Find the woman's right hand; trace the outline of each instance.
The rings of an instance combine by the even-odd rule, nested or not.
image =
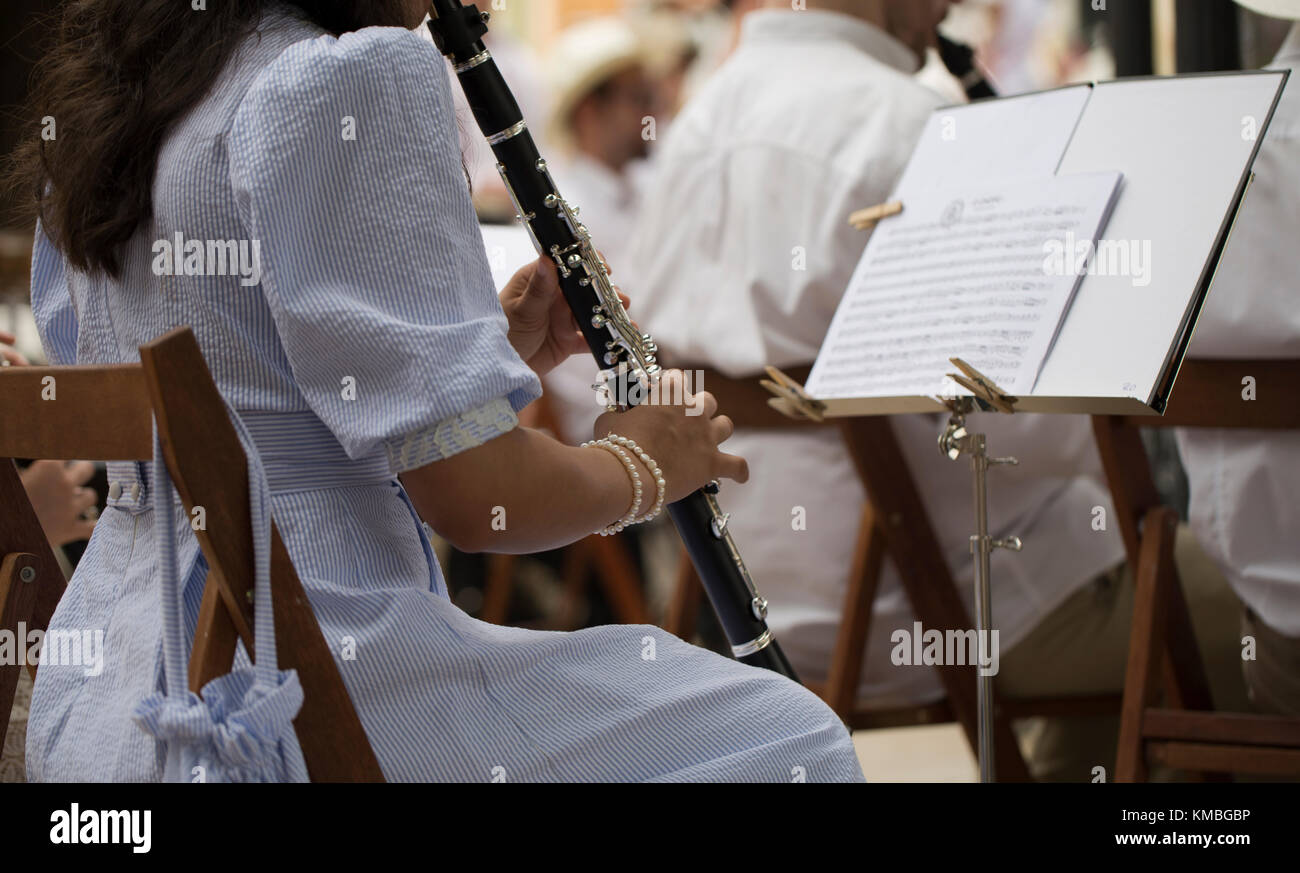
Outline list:
[[[666,504],[680,500],[715,479],[726,478],[742,483],[748,480],[748,467],[744,458],[719,451],[718,446],[733,434],[734,425],[726,415],[717,415],[717,400],[706,391],[693,395],[687,392],[682,371],[672,370],[660,374],[658,394],[652,402],[646,402],[625,411],[603,413],[595,422],[594,435],[599,440],[611,432],[634,440],[659,466],[667,485]],[[647,480],[643,470],[642,479],[650,488],[652,480]]]

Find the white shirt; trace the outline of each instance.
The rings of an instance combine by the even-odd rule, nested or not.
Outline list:
[[[1293,71],[1254,164],[1255,182],[1248,190],[1197,325],[1189,358],[1300,358],[1300,158],[1300,85],[1295,80],[1300,68],[1300,26],[1295,25],[1272,66]],[[1300,433],[1230,430],[1180,429],[1178,439],[1189,479],[1192,530],[1221,568],[1240,597],[1269,625],[1292,637],[1300,633]]]
[[[738,50],[679,116],[656,159],[657,171],[622,275],[638,319],[677,362],[707,364],[733,376],[757,374],[765,364],[794,365],[813,361],[866,242],[866,235],[849,227],[847,215],[888,197],[939,97],[911,78],[917,66],[912,52],[884,32],[858,19],[823,11],[761,11],[746,17]],[[806,432],[738,433],[726,446],[750,460],[752,478],[744,487],[725,483],[721,497],[742,553],[771,609],[770,624],[803,677],[824,677],[841,615],[841,603],[864,496],[838,432],[809,428]],[[1085,418],[976,416],[994,454],[1018,454],[1023,465],[990,473],[990,529],[1025,537],[1025,552],[993,556],[993,615],[1003,653],[1078,586],[1123,559],[1107,495],[1095,479],[1074,475],[1100,468]],[[935,440],[943,423],[935,416],[896,417],[894,425],[950,566],[969,606],[972,586],[968,540],[974,525],[969,466],[940,457]],[[913,618],[893,567],[887,562],[871,630],[861,693],[884,706],[937,699],[943,694],[933,668],[890,665],[891,631],[912,628]],[[1105,508],[1111,530],[1092,530],[1094,506]],[[807,529],[794,530],[802,507]]]

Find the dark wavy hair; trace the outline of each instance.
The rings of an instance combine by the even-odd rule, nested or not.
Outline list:
[[[152,185],[160,149],[171,128],[206,94],[237,47],[256,29],[264,10],[277,0],[206,0],[206,9],[195,10],[190,0],[69,0],[63,12],[56,43],[39,64],[25,120],[30,126],[12,155],[6,180],[30,219],[36,218],[73,266],[85,272],[101,271],[119,276],[121,248],[152,214]],[[403,25],[403,0],[282,0],[334,35],[373,25]],[[41,118],[54,118],[55,138],[43,139]]]

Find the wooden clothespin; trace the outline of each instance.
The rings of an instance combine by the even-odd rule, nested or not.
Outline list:
[[[867,230],[881,219],[901,213],[904,205],[899,201],[891,201],[856,211],[849,216],[849,223],[859,230]]]
[[[772,380],[760,380],[760,384],[775,396],[768,400],[769,405],[786,416],[795,419],[808,419],[818,423],[824,421],[826,405],[813,398],[794,380],[775,367],[769,366],[764,369]]]
[[[959,358],[953,357],[949,361],[963,372],[960,374],[952,373],[946,374],[952,379],[972,393],[982,404],[1007,414],[1014,414],[1014,404],[1018,402],[1018,398],[1007,394],[990,379]]]

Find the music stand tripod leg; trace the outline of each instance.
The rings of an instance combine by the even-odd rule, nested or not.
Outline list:
[[[974,577],[978,654],[977,679],[978,739],[977,745],[981,783],[993,782],[995,767],[993,677],[985,665],[990,664],[992,637],[990,567],[990,554],[995,547],[1019,552],[1023,545],[1018,537],[1010,536],[1003,539],[992,539],[988,530],[987,493],[987,471],[990,466],[1018,464],[1016,458],[990,458],[987,453],[986,435],[969,433],[965,425],[965,415],[975,407],[971,398],[959,398],[950,403],[951,415],[947,426],[939,441],[940,451],[953,461],[964,455],[970,456],[973,475],[976,533],[970,537],[970,546],[974,561]]]

